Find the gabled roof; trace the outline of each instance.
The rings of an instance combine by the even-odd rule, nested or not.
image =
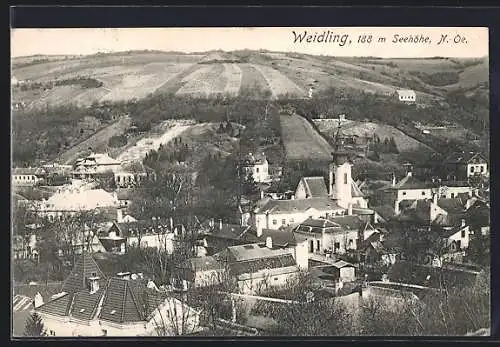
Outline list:
[[[411,90],[396,90],[396,92],[398,95],[399,96],[414,96],[416,95],[415,91]]]
[[[465,164],[475,160],[486,163],[487,161],[486,159],[482,154],[474,152],[458,152],[460,153],[455,153],[446,158],[445,163],[456,164]]]
[[[295,230],[299,231],[317,233],[327,232],[325,233],[343,231],[347,230],[351,230],[355,231],[364,228],[368,223],[364,221],[358,216],[354,215],[348,215],[346,216],[337,216],[331,217],[327,219],[319,218],[309,218],[300,224]]]
[[[87,285],[86,280],[87,278],[96,276],[100,278],[100,286],[103,286],[106,280],[106,277],[97,264],[91,254],[85,252],[78,257],[75,263],[74,267],[72,271],[63,284],[62,291],[69,293],[72,293],[83,290],[87,290]]]
[[[439,207],[449,213],[462,213],[465,211],[465,207],[462,202],[461,199],[455,198],[441,198],[443,199],[438,199],[437,203]]]
[[[423,182],[419,180],[413,176],[409,175],[407,175],[400,181],[394,186],[388,187],[388,189],[397,190],[421,189],[428,189],[434,187],[434,184],[431,182]]]
[[[303,184],[305,188],[306,192],[308,198],[327,197],[328,193],[327,187],[325,181],[323,177],[302,177],[299,184]]]
[[[46,174],[46,172],[44,169],[40,168],[34,168],[28,167],[30,168],[13,168],[12,171],[12,175],[34,175],[38,176]]]
[[[38,307],[36,310],[45,313],[52,315],[61,316],[68,316],[73,298],[73,293],[64,293],[64,294]]]
[[[342,208],[337,205],[336,201],[331,199],[327,197],[322,197],[320,198],[301,199],[289,200],[274,200],[270,199],[265,202],[261,207],[255,210],[256,213],[284,214],[295,213],[303,213],[312,208],[321,211],[330,211],[341,210]]]
[[[266,159],[265,153],[250,153],[246,155],[243,160],[243,165],[259,165],[263,164],[267,162],[267,157]]]
[[[222,264],[217,261],[214,257],[210,256],[200,257],[192,258],[188,259],[179,265],[178,267],[188,269],[195,271],[204,271],[217,270],[222,268]]]
[[[267,237],[271,237],[273,246],[284,247],[293,246],[298,245],[296,244],[302,240],[299,236],[291,230],[285,231],[269,229],[262,229],[262,235],[258,238],[259,242],[266,242]]]
[[[390,220],[392,218],[396,215],[394,208],[390,205],[382,205],[378,206],[372,207],[375,212],[386,221]]]
[[[286,254],[290,254],[289,250],[277,249],[269,249],[264,245],[255,243],[253,244],[249,244],[233,246],[228,247],[223,251],[215,255],[215,259],[220,260],[229,261],[230,263],[235,262],[247,261],[251,260],[269,258],[275,257]]]
[[[110,278],[103,302],[101,311],[99,317],[100,319],[117,323],[138,322],[147,320],[147,318],[160,304],[165,296],[155,291],[147,288],[144,280],[128,280],[120,278]]]
[[[339,269],[341,268],[348,267],[354,267],[354,265],[342,260],[340,260],[332,264],[335,267]]]
[[[262,270],[278,269],[283,268],[292,267],[296,266],[295,260],[291,254],[283,254],[265,258],[254,259],[247,261],[235,262],[230,264],[230,268],[232,273],[237,276],[243,274],[255,273]]]

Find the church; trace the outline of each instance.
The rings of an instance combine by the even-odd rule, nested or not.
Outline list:
[[[295,226],[309,218],[326,218],[337,215],[353,215],[353,209],[367,209],[368,202],[351,176],[352,163],[347,152],[337,151],[333,155],[333,159],[329,166],[329,172],[328,187],[323,177],[301,177],[293,197],[287,200],[276,200],[268,197],[260,200],[253,212],[253,222],[258,234],[264,229],[279,229],[283,227]]]

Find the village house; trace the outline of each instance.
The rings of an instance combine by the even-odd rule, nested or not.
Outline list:
[[[128,273],[121,273],[114,277],[107,278],[93,259],[89,254],[85,253],[78,258],[72,271],[62,286],[62,291],[47,302],[42,304],[35,308],[35,312],[39,313],[50,336],[68,337],[79,336],[168,336],[188,334],[199,330],[199,313],[184,303],[163,292],[149,288],[148,282],[139,275],[132,275]]]
[[[25,186],[34,186],[39,184],[45,180],[46,172],[43,168],[33,168],[12,168],[12,185]]]
[[[114,171],[114,177],[116,186],[120,188],[125,188],[134,187],[138,185],[145,180],[151,177],[154,177],[154,170],[151,169],[139,162],[127,162],[121,164],[120,168]]]
[[[61,219],[66,216],[70,216],[82,212],[88,212],[102,215],[111,220],[117,219],[118,201],[115,194],[109,193],[102,189],[88,189],[77,187],[75,188],[68,188],[60,191],[54,194],[46,200],[38,202],[33,208],[41,216],[46,217],[50,220]]]
[[[91,153],[91,154],[83,158],[77,160],[74,166],[73,174],[74,178],[84,179],[95,178],[101,174],[105,174],[109,172],[113,173],[121,170],[121,162],[118,161],[112,158],[106,153]]]
[[[118,222],[114,221],[107,231],[101,234],[99,238],[101,242],[108,252],[125,253],[128,247],[156,248],[171,254],[176,246],[176,239],[184,230],[182,225],[174,225],[173,220],[154,219],[156,220],[143,220],[132,222]]]
[[[359,256],[360,264],[365,268],[373,267],[378,265],[383,266],[390,266],[400,259],[401,253],[399,242],[395,242],[394,238],[386,237],[387,232],[380,231],[372,233],[359,247]]]
[[[416,95],[415,91],[411,90],[397,90],[395,93],[395,97],[396,97],[398,101],[409,104],[412,104],[416,103]]]
[[[301,269],[308,269],[308,256],[306,240],[302,236],[295,232],[290,228],[284,228],[279,230],[269,229],[264,229],[258,234],[254,227],[246,226],[245,227],[229,224],[223,224],[222,220],[218,225],[212,224],[208,230],[199,236],[202,240],[207,250],[207,254],[212,255],[220,252],[228,247],[233,246],[257,243],[265,244],[270,237],[274,248],[279,248],[289,250],[292,255]]]
[[[450,156],[445,160],[444,165],[447,171],[448,175],[452,175],[459,179],[467,179],[472,177],[477,176],[489,177],[489,170],[488,161],[485,156],[479,153],[471,152],[464,152],[460,153],[456,153]]]
[[[265,155],[265,153],[258,153],[254,154],[250,152],[244,159],[242,165],[243,171],[246,176],[252,175],[254,182],[259,183],[265,183],[270,181],[271,179],[269,172],[269,164]]]
[[[222,263],[218,262],[213,256],[205,256],[203,257],[199,257],[191,258],[176,266],[176,267],[179,272],[179,276],[183,283],[186,283],[183,288],[203,287],[220,285],[225,279],[225,269]]]
[[[283,286],[294,280],[299,273],[300,269],[290,250],[279,248],[273,248],[272,239],[268,238],[265,244],[248,244],[229,247],[213,256],[214,258],[228,268],[230,274],[236,281],[239,292],[243,294],[255,294],[269,289]]]
[[[293,230],[307,240],[308,253],[333,254],[344,254],[347,252],[357,250],[359,245],[376,230],[369,222],[365,222],[358,216],[350,215],[344,216],[335,216],[327,218],[310,218],[301,223]]]

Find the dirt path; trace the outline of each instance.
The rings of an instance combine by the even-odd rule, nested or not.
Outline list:
[[[117,157],[117,160],[124,162],[131,161],[142,161],[146,154],[153,149],[157,150],[161,144],[165,144],[177,137],[185,131],[195,125],[193,121],[176,121],[171,120],[163,122],[160,126],[160,130],[164,132],[160,135],[151,135],[138,140],[134,146],[128,148]]]
[[[107,147],[108,140],[113,136],[122,134],[130,125],[130,117],[121,117],[118,121],[104,128],[93,135],[87,139],[72,147],[57,157],[57,161],[61,163],[67,164],[71,164],[78,158],[81,153],[91,147],[97,151],[100,149],[103,149]]]

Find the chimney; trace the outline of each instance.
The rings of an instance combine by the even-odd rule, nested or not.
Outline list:
[[[272,249],[273,245],[272,243],[272,239],[271,237],[267,237],[266,240],[266,246],[268,249]]]
[[[223,226],[223,222],[222,219],[219,219],[219,230],[222,230]]]
[[[216,225],[215,224],[214,218],[211,218],[209,224],[210,228],[212,228]]]
[[[435,193],[433,195],[433,203],[436,205],[438,201],[438,195],[439,194]]]
[[[118,208],[120,209],[117,209],[117,222],[119,223],[123,222],[123,213],[122,209]]]
[[[262,189],[260,192],[260,199],[264,199],[264,192]]]
[[[349,216],[352,215],[352,203],[349,203],[348,205],[348,209],[347,213]]]
[[[329,190],[328,192],[331,197],[333,194],[334,175],[333,170],[333,166],[332,162],[329,166]]]
[[[172,217],[169,218],[170,225],[170,229],[172,232],[174,228],[173,219]]]
[[[466,226],[466,222],[465,219],[461,219],[461,226],[462,228]]]
[[[99,289],[99,277],[95,276],[96,277],[89,277],[88,279],[89,293],[92,294],[96,293]]]
[[[295,200],[295,196],[293,193],[291,196],[291,200]]]
[[[396,176],[393,172],[392,177],[392,186],[394,187],[396,184]]]
[[[412,171],[408,171],[407,174],[408,177],[411,177],[412,175]]]
[[[37,308],[40,306],[44,304],[44,302],[43,298],[39,292],[37,292],[34,298],[34,307]]]
[[[117,277],[125,280],[130,280],[130,274],[131,276],[130,272],[121,272],[116,274]]]
[[[396,216],[397,215],[399,215],[400,211],[399,206],[399,202],[397,199],[395,202],[394,208]]]

